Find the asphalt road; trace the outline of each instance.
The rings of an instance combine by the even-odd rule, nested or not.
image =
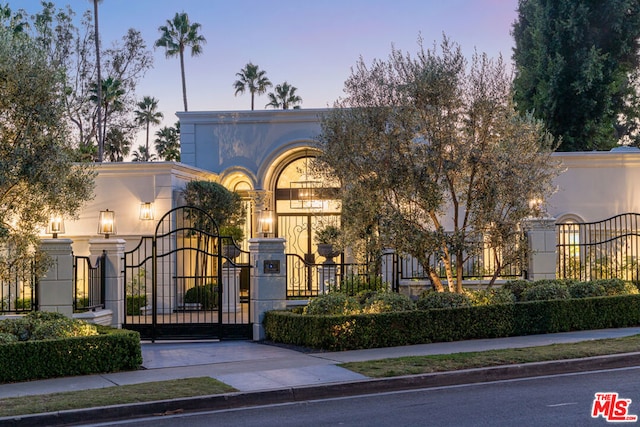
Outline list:
[[[469,385],[455,386],[331,399],[193,414],[184,414],[126,421],[99,425],[104,426],[127,425],[160,427],[165,426],[232,426],[236,427],[267,426],[432,426],[570,426],[611,425],[602,417],[592,418],[591,413],[595,395],[599,392],[617,392],[620,399],[631,399],[627,415],[640,415],[640,367],[577,374],[570,374]]]

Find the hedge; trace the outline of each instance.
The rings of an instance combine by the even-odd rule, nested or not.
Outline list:
[[[107,328],[99,328],[100,335],[85,337],[74,337],[55,340],[29,341],[23,341],[0,345],[0,382],[14,382],[66,376],[83,375],[138,369],[142,362],[142,357],[140,343],[140,337],[137,332]]]
[[[390,313],[324,316],[296,314],[290,311],[268,311],[263,322],[267,340],[287,344],[334,351],[419,344],[425,343],[539,334],[581,330],[628,327],[640,325],[640,295],[625,295],[620,296],[544,301],[534,301],[511,304],[502,304],[444,309],[420,310]]]

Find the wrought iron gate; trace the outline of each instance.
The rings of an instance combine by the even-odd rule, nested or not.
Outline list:
[[[240,250],[230,237],[220,236],[214,220],[205,212],[199,208],[184,206],[168,211],[159,221],[154,235],[142,237],[137,247],[125,253],[124,268],[126,303],[123,327],[139,331],[143,339],[247,339],[251,337],[249,298],[249,254]]]

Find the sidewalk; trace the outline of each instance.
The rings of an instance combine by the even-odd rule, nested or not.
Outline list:
[[[517,337],[428,344],[400,347],[334,352],[304,353],[290,349],[248,341],[196,342],[143,342],[142,347],[144,369],[137,371],[64,378],[0,385],[0,398],[81,390],[88,390],[114,386],[192,377],[210,376],[236,388],[242,394],[259,394],[266,397],[268,391],[302,389],[308,394],[314,386],[336,386],[338,390],[346,384],[377,384],[384,380],[371,380],[364,376],[339,367],[339,363],[419,355],[444,354],[507,348],[516,348],[608,338],[612,338],[640,334],[640,327],[631,328],[585,331]],[[627,359],[627,363],[635,363],[635,359]],[[298,391],[299,397],[305,393]]]

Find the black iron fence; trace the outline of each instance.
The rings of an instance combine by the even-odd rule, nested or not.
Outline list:
[[[38,278],[35,272],[35,264],[33,262],[11,267],[5,279],[0,279],[0,294],[1,308],[0,313],[5,314],[13,314],[29,312],[37,309],[37,294]]]
[[[94,264],[88,256],[74,256],[73,274],[74,280],[74,297],[73,306],[74,312],[82,312],[94,310],[105,307],[105,266],[106,254],[104,253],[96,259]]]
[[[601,221],[585,223],[561,223],[556,225],[557,237],[557,277],[562,278],[581,280],[590,280],[614,278],[633,281],[640,280],[640,264],[638,258],[640,254],[640,214],[625,213]]]

